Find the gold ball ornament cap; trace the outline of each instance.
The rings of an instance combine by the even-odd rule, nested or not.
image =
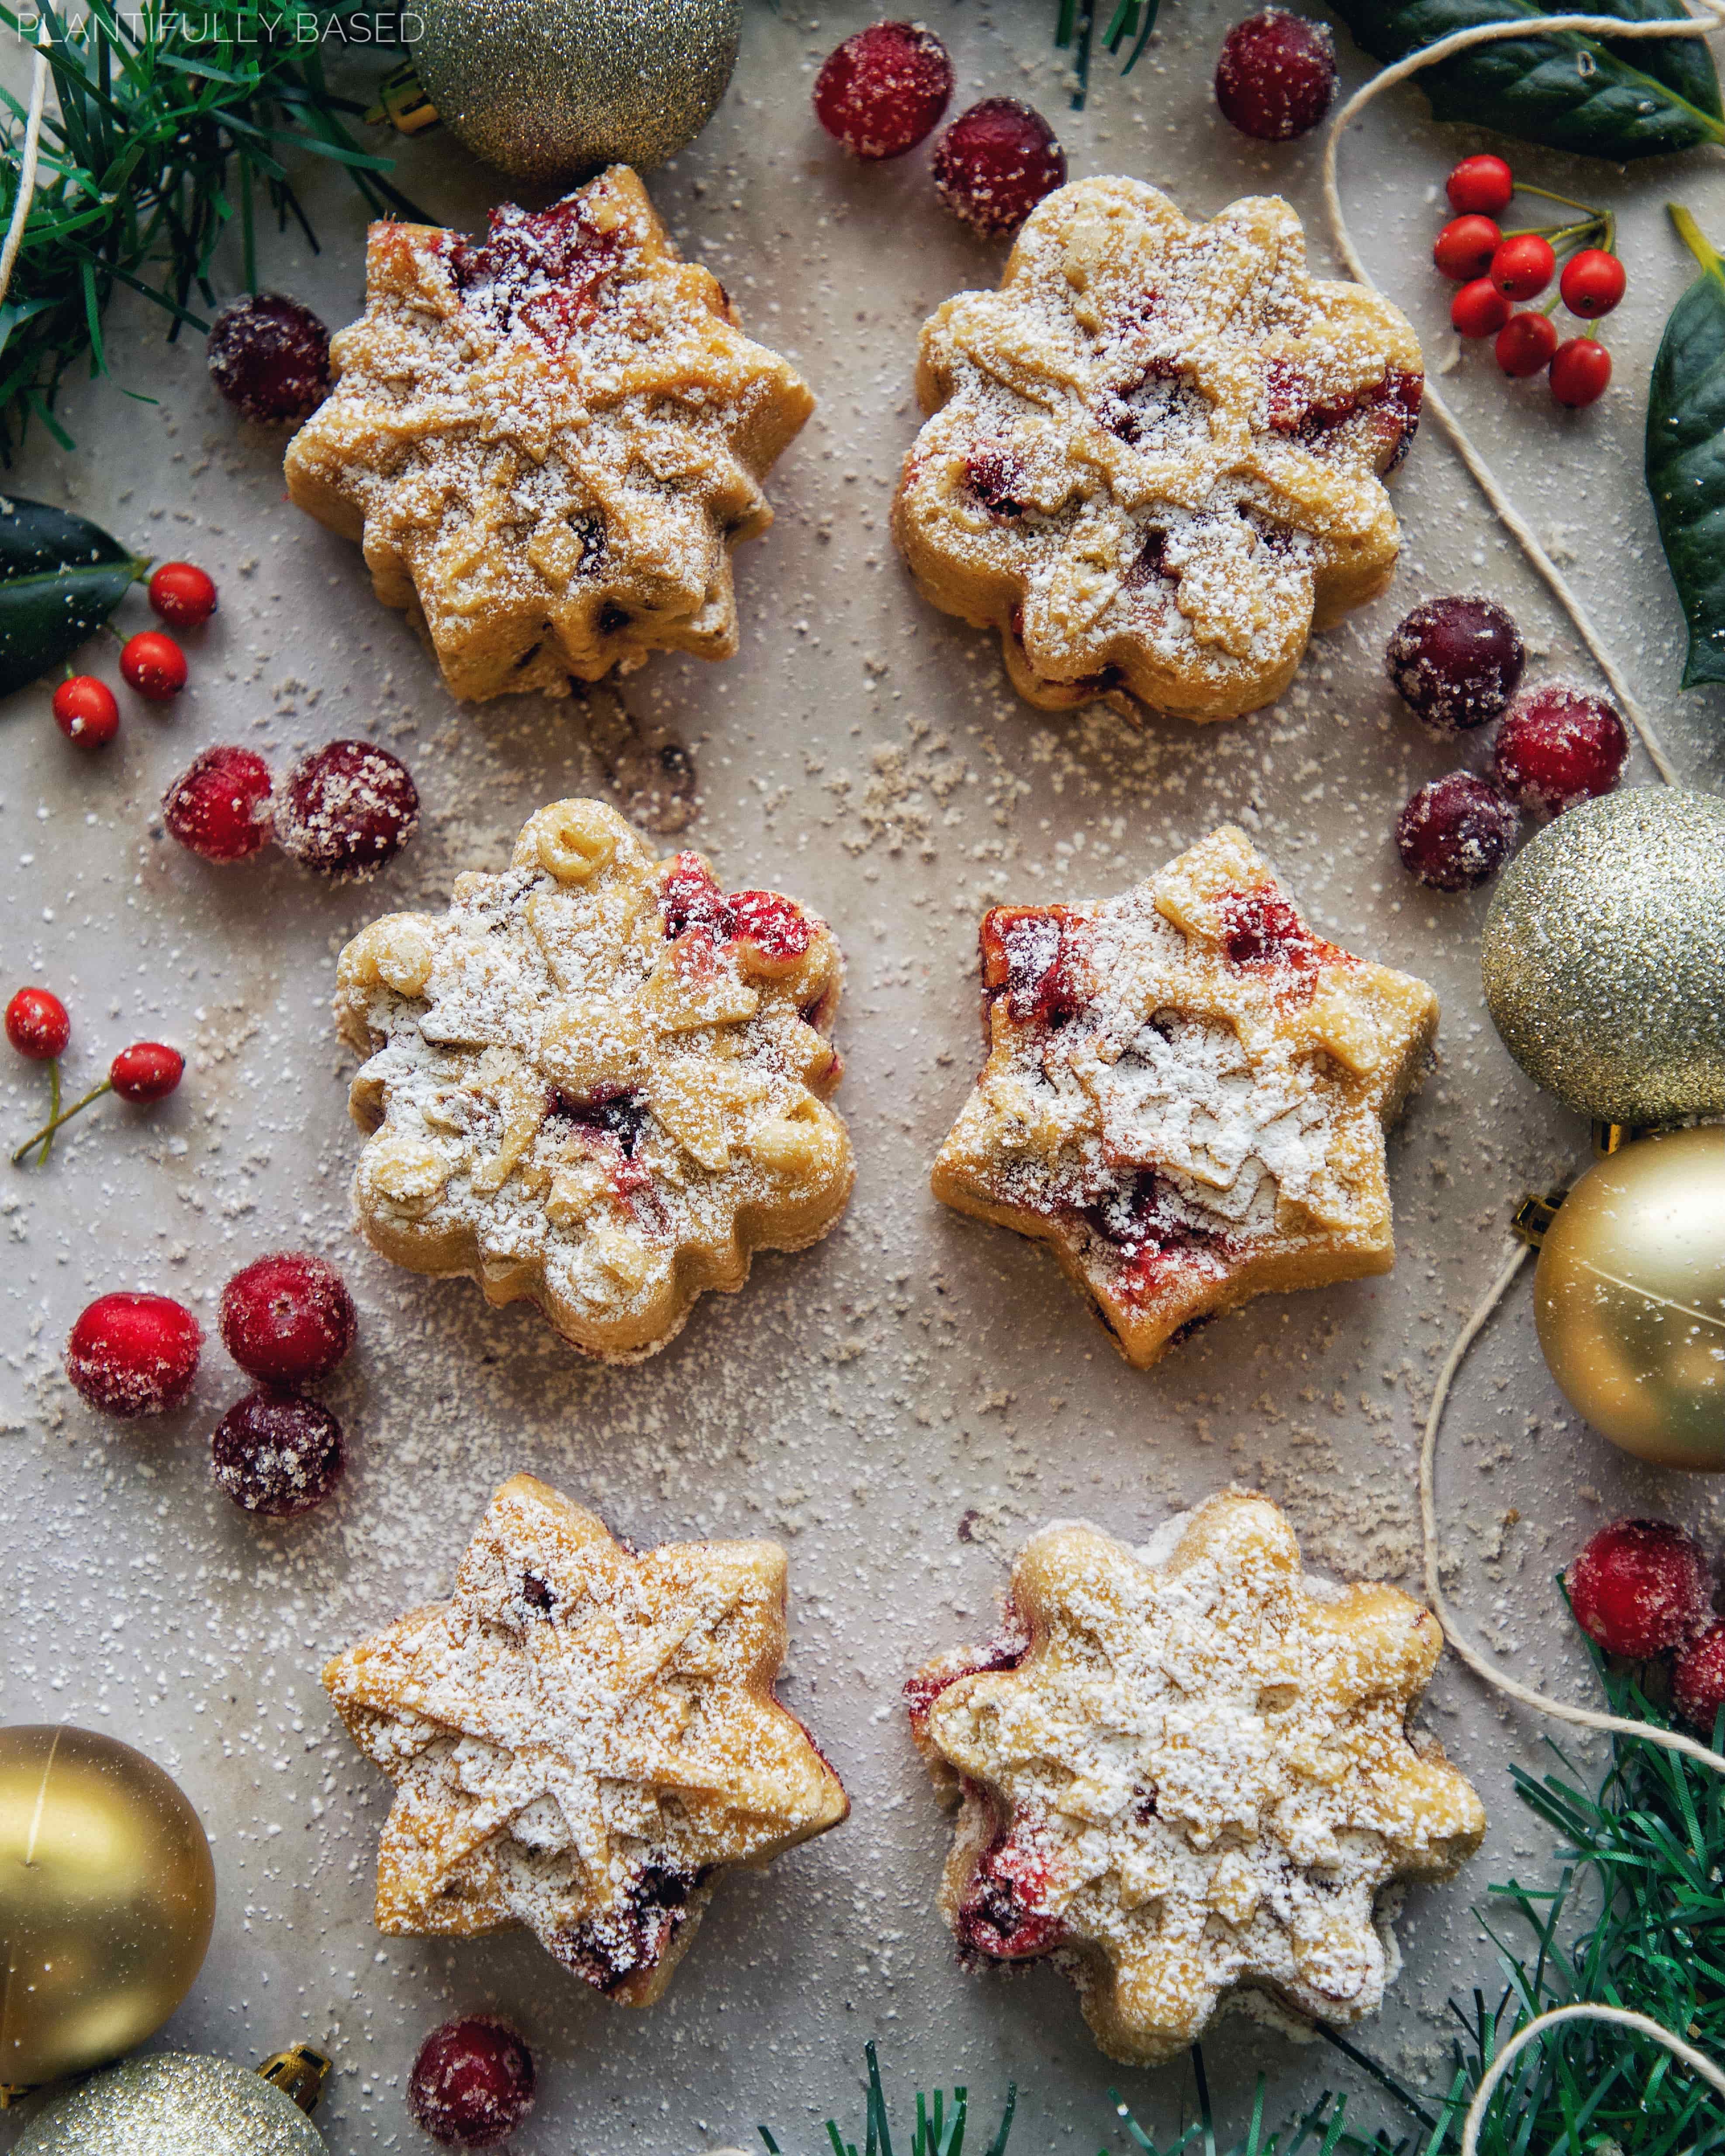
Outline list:
[[[1543,1238],[1534,1280],[1535,1315],[1540,1345],[1553,1378],[1576,1411],[1623,1450],[1661,1466],[1725,1472],[1725,1127],[1703,1127],[1640,1139],[1595,1163],[1562,1203]]]
[[[16,2146],[13,2156],[328,2156],[325,2141],[292,2097],[254,2071],[224,2059],[166,2052],[125,2062],[51,2102],[31,2123]]]
[[[195,1810],[173,1781],[146,1757],[113,1738],[67,1726],[0,1727],[0,1952],[11,1974],[0,1995],[0,2084],[15,2091],[96,2066],[134,2049],[162,2026],[184,1999],[204,1958],[213,1922],[216,1880],[207,1838]]]
[[[1510,1053],[1532,1081],[1572,1108],[1599,1122],[1642,1127],[1725,1111],[1725,799],[1686,788],[1625,789],[1567,811],[1532,840],[1503,871],[1485,926],[1481,951],[1482,978],[1491,1015]]]

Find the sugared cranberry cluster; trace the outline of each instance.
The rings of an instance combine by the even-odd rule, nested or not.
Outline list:
[[[1714,1614],[1712,1583],[1704,1553],[1693,1539],[1671,1522],[1624,1518],[1591,1537],[1564,1577],[1573,1613],[1582,1630],[1606,1653],[1636,1661],[1663,1661],[1669,1668],[1671,1697],[1681,1717],[1711,1739],[1725,1703],[1725,1624]]]
[[[266,762],[254,752],[235,745],[218,745],[203,752],[169,788],[162,803],[164,827],[177,842],[207,861],[228,865],[258,854],[272,840],[301,865],[339,882],[362,881],[374,875],[409,841],[418,826],[418,796],[407,766],[390,752],[362,740],[336,740],[300,759],[278,789]]]
[[[85,749],[103,747],[116,738],[121,721],[120,706],[111,690],[98,676],[69,675],[54,690],[51,707],[55,721],[67,738]],[[124,681],[147,702],[170,703],[186,686],[190,674],[185,652],[174,639],[160,631],[146,630],[133,634],[122,646],[118,665]],[[176,629],[201,628],[218,609],[218,588],[205,571],[188,562],[172,562],[157,565],[147,581],[146,595],[157,617]]]
[[[1561,342],[1552,316],[1559,297],[1570,315],[1590,322],[1613,311],[1624,296],[1627,277],[1615,249],[1615,218],[1525,182],[1522,190],[1580,212],[1579,218],[1563,225],[1504,233],[1497,222],[1517,187],[1507,162],[1485,153],[1464,159],[1450,172],[1445,189],[1456,216],[1438,234],[1432,256],[1439,271],[1460,286],[1450,304],[1451,324],[1464,339],[1494,338],[1497,362],[1505,376],[1522,379],[1546,371],[1553,398],[1570,409],[1593,404],[1603,394],[1612,376],[1609,354],[1598,336],[1587,331]],[[1556,294],[1538,311],[1515,309],[1547,290],[1565,256]]]
[[[53,1108],[49,1119],[12,1152],[13,1163],[20,1165],[39,1144],[39,1166],[46,1161],[55,1134],[66,1122],[110,1091],[135,1106],[153,1105],[175,1091],[184,1072],[184,1058],[177,1050],[161,1042],[139,1041],[123,1050],[112,1059],[107,1076],[69,1106],[60,1108],[58,1060],[69,1045],[71,1032],[70,1017],[63,1001],[50,990],[29,986],[16,991],[6,1007],[4,1023],[8,1040],[15,1051],[28,1060],[54,1065]]]

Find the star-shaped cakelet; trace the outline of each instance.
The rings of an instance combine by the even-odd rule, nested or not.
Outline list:
[[[1109,901],[993,909],[981,925],[982,971],[989,1052],[983,1071],[935,1163],[932,1188],[948,1205],[1050,1243],[1068,1276],[1088,1293],[1127,1360],[1147,1368],[1185,1328],[1266,1291],[1304,1287],[1389,1270],[1394,1253],[1383,1137],[1420,1078],[1437,1027],[1437,998],[1426,983],[1353,957],[1312,933],[1240,830],[1223,826],[1137,888]]]
[[[370,228],[366,313],[332,341],[336,388],[288,447],[285,470],[292,501],[334,531],[362,542],[379,601],[403,609],[430,639],[451,692],[470,701],[527,690],[567,695],[570,684],[636,667],[655,649],[728,658],[738,642],[731,551],[773,522],[760,482],[813,411],[814,397],[784,359],[745,337],[726,290],[708,271],[679,257],[634,171],[619,165],[545,211],[499,208],[482,244],[439,228],[382,222]]]
[[[398,1785],[378,1856],[376,1920],[383,1932],[468,1936],[524,1925],[559,1962],[613,1998],[634,2005],[655,2000],[691,1935],[721,1865],[762,1862],[844,1820],[850,1806],[840,1782],[801,1724],[773,1695],[785,1649],[786,1553],[773,1543],[670,1543],[638,1556],[613,1537],[598,1518],[529,1476],[516,1476],[499,1491],[462,1560],[452,1601],[418,1610],[331,1661],[323,1677],[349,1733]]]
[[[1441,1651],[1438,1624],[1408,1597],[1384,1584],[1342,1588],[1306,1575],[1289,1522],[1261,1496],[1229,1490],[1168,1526],[1137,1552],[1083,1524],[1049,1527],[1029,1541],[1015,1563],[1006,1635],[980,1654],[951,1653],[907,1686],[913,1729],[942,1789],[961,1804],[939,1905],[967,1956],[997,1962],[1052,1955],[1080,1986],[1086,2016],[1104,2051],[1135,2065],[1162,2063],[1194,2043],[1224,2001],[1347,2025],[1376,2010],[1395,1956],[1380,1891],[1394,1881],[1446,1877],[1481,1842],[1486,1820],[1476,1793],[1429,1738],[1410,1740],[1406,1724]]]

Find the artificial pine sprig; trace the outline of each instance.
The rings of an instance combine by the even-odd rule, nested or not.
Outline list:
[[[962,2156],[968,2117],[968,2090],[962,2086],[952,2090],[949,2102],[941,2091],[927,2098],[920,2090],[916,2096],[916,2121],[912,2133],[910,2156]],[[868,2072],[865,2114],[864,2156],[893,2156],[891,2118],[879,2066],[876,2045],[871,2039],[865,2046]],[[983,2156],[1004,2156],[1016,2107],[1016,2084],[1009,2084],[1003,2116]],[[856,2143],[845,2142],[835,2120],[827,2119],[826,2131],[834,2156],[860,2156]],[[778,2144],[764,2124],[757,2128],[770,2156],[782,2156]]]
[[[1086,101],[1097,0],[1059,0],[1055,42],[1059,49],[1074,49],[1072,110],[1083,110]],[[1157,22],[1161,0],[1111,0],[1102,35],[1102,43],[1110,54],[1117,54],[1128,39],[1134,40],[1122,71],[1130,74],[1143,52]]]

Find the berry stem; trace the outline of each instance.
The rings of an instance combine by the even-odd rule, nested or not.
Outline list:
[[[1582,211],[1596,218],[1603,214],[1609,214],[1594,210],[1592,207],[1558,192],[1522,182],[1517,182],[1516,191],[1527,193]]]
[[[21,1165],[30,1149],[40,1141],[42,1151],[37,1166],[46,1163],[54,1135],[62,1126],[103,1095],[113,1091],[111,1078],[104,1078],[99,1084],[61,1112],[59,1069],[57,1062],[50,1065],[52,1085],[51,1113],[49,1121],[20,1145],[11,1156],[13,1165]]]
[[[1692,213],[1682,205],[1668,202],[1667,211],[1680,236],[1703,270],[1717,277],[1725,278],[1725,266],[1717,253],[1702,234]]]

